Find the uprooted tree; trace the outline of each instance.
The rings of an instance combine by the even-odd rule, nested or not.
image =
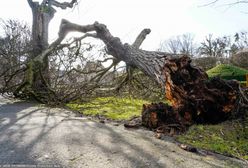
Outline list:
[[[214,78],[209,80],[207,74],[199,68],[192,66],[190,58],[185,55],[172,55],[167,53],[147,51],[139,49],[139,48],[143,41],[150,32],[150,29],[145,29],[141,32],[132,45],[122,43],[119,38],[113,36],[109,31],[105,25],[97,22],[91,25],[86,25],[84,26],[72,23],[66,20],[62,20],[59,32],[59,37],[41,54],[34,59],[35,62],[43,63],[44,58],[58,46],[69,32],[76,32],[74,31],[85,33],[80,39],[81,40],[87,37],[92,37],[100,39],[105,43],[107,54],[111,55],[115,58],[117,62],[122,60],[128,65],[139,69],[161,85],[166,90],[166,97],[172,104],[172,106],[166,106],[163,110],[163,117],[159,119],[159,115],[150,113],[145,116],[144,112],[143,120],[144,124],[150,127],[156,127],[160,124],[158,123],[166,121],[166,115],[171,116],[172,113],[174,118],[167,118],[173,122],[178,122],[186,125],[195,122],[217,122],[225,120],[231,116],[236,116],[244,115],[241,111],[246,113],[248,100],[237,81],[226,81],[219,78]],[[241,107],[244,110],[240,110]]]
[[[45,43],[44,48],[42,48],[29,60],[25,69],[25,80],[14,92],[15,96],[33,96],[39,99],[43,96],[43,100],[48,95],[57,96],[49,85],[49,78],[45,75],[48,57],[55,51],[73,43],[77,43],[88,37],[99,39],[104,42],[106,49],[106,53],[113,56],[113,64],[100,73],[104,74],[119,62],[124,61],[130,69],[137,68],[161,85],[165,90],[165,97],[171,102],[171,106],[160,104],[144,106],[143,117],[143,124],[151,128],[155,128],[164,124],[174,124],[189,125],[195,122],[217,122],[225,120],[232,116],[243,116],[247,111],[248,99],[238,83],[234,81],[226,81],[216,78],[209,80],[207,74],[199,68],[192,66],[190,58],[186,55],[175,55],[162,52],[150,51],[146,51],[139,48],[142,43],[150,32],[150,29],[144,29],[138,36],[133,44],[123,44],[119,38],[113,36],[104,24],[96,23],[89,25],[80,25],[72,23],[62,19],[57,39],[49,45]],[[80,32],[85,34],[82,37],[76,38],[69,44],[61,44],[69,32]],[[45,7],[49,7],[58,5],[55,1],[44,1]],[[76,1],[72,1],[69,5],[73,5]],[[67,2],[59,5],[63,5],[68,6]],[[36,4],[30,1],[31,5]]]

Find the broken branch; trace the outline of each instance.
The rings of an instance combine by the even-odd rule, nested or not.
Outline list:
[[[61,8],[61,9],[72,8],[74,5],[75,4],[77,3],[77,0],[73,0],[70,2],[64,2],[62,3],[55,0],[51,0],[48,2],[52,4],[50,5],[54,5],[53,6]]]
[[[139,48],[145,39],[146,37],[151,31],[150,29],[146,29],[142,30],[140,34],[138,36],[135,41],[132,45],[134,48]]]

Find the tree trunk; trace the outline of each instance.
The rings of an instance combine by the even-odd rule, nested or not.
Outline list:
[[[44,55],[49,48],[48,39],[48,32],[49,24],[54,15],[56,11],[53,7],[54,6],[62,9],[71,8],[77,3],[77,0],[71,0],[71,2],[59,2],[55,0],[43,0],[41,3],[37,2],[33,2],[33,0],[27,0],[28,3],[32,11],[33,18],[32,31],[32,51],[29,58],[25,78],[22,84],[17,87],[13,94],[17,97],[23,97],[28,98],[26,97],[32,98],[31,97],[43,102],[42,98],[47,99],[47,95],[52,92],[53,92],[50,88],[49,64],[49,60],[48,56],[52,51]],[[41,55],[43,55],[42,59],[39,59]],[[49,100],[45,100],[44,102],[50,101]],[[40,61],[35,61],[38,59]]]
[[[45,50],[48,48],[48,32],[49,24],[54,15],[55,11],[54,9],[50,7],[45,4],[39,4],[38,2],[34,2],[31,8],[32,10],[33,17],[32,32],[32,45],[31,61],[37,57],[39,55]],[[47,56],[43,58],[43,63],[41,64],[34,64],[33,67],[33,76],[32,89],[36,92],[46,92],[47,90],[47,85],[50,85],[49,68],[49,61],[48,56]]]

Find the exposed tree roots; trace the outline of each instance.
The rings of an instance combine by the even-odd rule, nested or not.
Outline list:
[[[218,123],[231,118],[241,118],[247,115],[248,107],[247,95],[245,93],[240,87],[239,83],[233,80],[227,81],[216,77],[216,78],[209,79],[206,73],[200,69],[192,66],[190,63],[191,61],[189,57],[183,55],[183,57],[167,60],[164,66],[163,71],[166,80],[165,87],[167,100],[171,101],[171,106],[161,103],[156,104],[144,105],[142,113],[142,124],[146,127],[159,130],[162,132],[170,132],[172,128],[176,131],[183,131],[186,127],[191,125],[194,123]]]

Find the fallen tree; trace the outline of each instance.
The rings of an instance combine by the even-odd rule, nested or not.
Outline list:
[[[207,74],[199,68],[195,67],[191,65],[191,59],[185,55],[175,55],[162,52],[140,50],[139,48],[146,37],[150,32],[150,29],[145,29],[141,32],[132,45],[122,43],[119,38],[113,36],[109,31],[105,25],[97,22],[91,25],[86,25],[84,26],[72,23],[66,20],[62,20],[58,39],[44,52],[36,58],[37,62],[42,61],[44,57],[55,49],[62,41],[69,32],[73,32],[75,31],[85,33],[83,37],[74,40],[81,40],[87,37],[92,37],[100,39],[105,43],[107,54],[112,55],[116,60],[116,62],[123,61],[130,67],[138,68],[157,82],[165,89],[165,97],[171,102],[171,106],[164,106],[161,111],[168,115],[161,118],[171,117],[174,121],[184,125],[189,125],[195,122],[206,122],[213,123],[223,121],[232,116],[235,117],[239,117],[247,113],[247,108],[248,100],[237,81],[226,81],[219,78],[208,79]],[[154,120],[160,121],[158,113],[161,109],[157,110],[151,105],[143,108],[143,124],[148,127],[157,127],[162,124],[165,119],[157,123]],[[156,114],[151,115],[150,111]],[[150,122],[155,123],[151,125]]]

